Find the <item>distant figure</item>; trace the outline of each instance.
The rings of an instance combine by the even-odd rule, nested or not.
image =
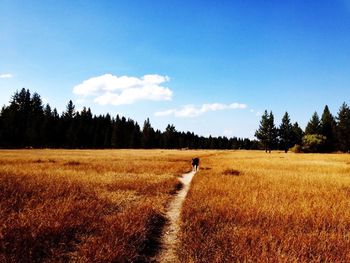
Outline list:
[[[193,171],[197,171],[198,170],[199,162],[199,158],[193,158],[192,161],[192,167]]]

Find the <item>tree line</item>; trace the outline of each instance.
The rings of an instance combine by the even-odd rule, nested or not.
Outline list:
[[[333,152],[335,151],[350,152],[350,107],[344,102],[341,106],[336,117],[332,115],[327,105],[324,108],[321,118],[319,116],[317,112],[314,112],[304,131],[300,128],[298,123],[296,122],[292,125],[288,112],[285,113],[282,119],[280,126],[276,127],[272,110],[269,114],[266,109],[262,116],[259,127],[255,134],[261,145],[266,152],[275,149],[283,150],[286,152],[290,149],[296,152]]]
[[[181,148],[198,149],[257,149],[261,146],[257,141],[244,138],[211,137],[198,136],[192,132],[181,132],[176,130],[175,126],[171,124],[167,125],[165,131],[161,131],[152,127],[149,119],[145,120],[142,127],[132,119],[117,115],[113,118],[110,114],[102,115],[93,115],[90,109],[84,107],[81,111],[77,111],[72,101],[69,101],[65,111],[60,114],[48,104],[44,105],[39,94],[35,93],[31,94],[29,90],[24,88],[14,93],[9,104],[2,107],[0,114],[0,148],[85,148],[89,149],[104,148],[144,148],[148,149],[155,148],[177,149]]]

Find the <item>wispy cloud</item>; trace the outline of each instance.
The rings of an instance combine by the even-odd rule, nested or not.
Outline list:
[[[157,101],[170,100],[172,99],[173,92],[168,88],[162,86],[162,84],[169,81],[169,77],[155,74],[151,75],[145,75],[140,78],[136,77],[124,76],[119,77],[111,74],[106,74],[88,79],[77,85],[73,89],[73,93],[81,97],[79,98],[93,97],[95,102],[101,105],[109,105],[107,104],[115,105],[132,104],[138,101],[145,100]]]
[[[154,115],[159,117],[172,115],[176,117],[196,117],[208,112],[212,111],[216,111],[234,109],[243,109],[248,108],[246,104],[237,103],[227,104],[217,103],[213,103],[211,104],[203,104],[202,106],[188,105],[182,106],[181,108],[175,109],[170,109],[163,111],[156,112]]]
[[[9,73],[3,73],[5,74],[0,74],[0,78],[3,79],[9,78],[13,78],[13,75]]]
[[[255,109],[250,109],[250,112],[255,114],[257,116],[261,116],[261,112],[259,111],[253,110]]]

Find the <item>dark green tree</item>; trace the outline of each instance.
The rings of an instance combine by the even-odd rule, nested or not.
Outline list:
[[[151,125],[148,118],[145,122],[142,131],[137,123],[131,119],[117,116],[116,119],[111,118],[109,114],[105,115],[93,116],[89,108],[85,108],[81,111],[77,112],[72,101],[69,102],[65,111],[60,116],[56,109],[52,109],[47,103],[44,108],[39,94],[35,93],[31,96],[30,90],[22,89],[13,95],[8,105],[3,106],[0,112],[0,148],[14,148],[31,147],[72,148],[137,148],[141,147],[148,148],[190,148],[195,149],[199,148],[204,149],[255,149],[259,148],[258,142],[242,138],[210,137],[199,136],[191,132],[178,132],[173,125],[168,125],[165,131],[154,130]],[[269,121],[273,121],[273,117],[269,116]]]
[[[176,148],[177,148],[177,143],[176,139],[177,135],[177,132],[174,125],[170,124],[168,124],[163,135],[165,148],[171,149]]]
[[[28,146],[35,147],[40,147],[42,144],[43,137],[43,133],[42,124],[44,120],[44,114],[42,101],[40,95],[36,93],[34,93],[31,98],[30,100],[29,113],[28,111],[27,121],[26,136],[25,136],[27,140]]]
[[[340,108],[337,115],[337,138],[339,150],[340,150],[344,152],[350,152],[350,107],[344,102]]]
[[[147,118],[144,123],[142,131],[142,138],[141,143],[142,147],[147,149],[152,148],[154,148],[155,144],[155,132],[151,125],[149,118]]]
[[[279,131],[279,142],[282,149],[287,153],[289,148],[293,146],[293,140],[292,136],[293,128],[290,122],[290,118],[288,112],[285,112],[284,116],[283,116],[281,124],[278,131]]]
[[[72,120],[75,116],[76,115],[75,106],[72,101],[73,100],[70,100],[67,105],[66,107],[66,111],[63,113],[63,117],[69,120]]]
[[[260,142],[265,150],[265,152],[270,152],[271,154],[271,151],[274,147],[277,141],[277,130],[274,123],[274,117],[272,111],[269,114],[266,109],[265,111],[260,122],[259,128],[255,133],[255,137],[257,137]]]
[[[297,121],[293,124],[292,131],[292,143],[291,141],[292,146],[297,145],[301,145],[302,143],[302,139],[304,135],[304,133],[302,129],[300,127]]]
[[[130,148],[140,148],[141,146],[141,142],[142,134],[140,128],[140,127],[137,122],[136,122],[133,127],[131,135],[130,144]]]
[[[326,138],[322,151],[327,152],[331,152],[335,150],[336,142],[336,124],[335,120],[333,116],[330,112],[328,106],[326,105],[323,112],[320,125],[321,127],[321,135],[325,136]]]
[[[74,148],[78,146],[77,133],[77,121],[80,117],[80,114],[75,111],[75,107],[71,99],[67,104],[66,111],[62,114],[63,118],[63,128],[65,136],[64,139],[64,143],[66,147],[70,148]]]
[[[319,117],[317,113],[318,112],[314,112],[311,119],[308,123],[305,129],[305,134],[321,134],[321,125]]]
[[[47,104],[44,109],[44,117],[42,125],[42,130],[43,138],[42,145],[47,148],[49,147],[53,147],[54,143],[54,128],[55,122],[53,116],[53,114],[51,108],[49,104]]]

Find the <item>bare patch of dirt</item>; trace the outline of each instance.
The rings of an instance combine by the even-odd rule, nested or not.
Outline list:
[[[223,174],[226,175],[237,176],[241,175],[240,171],[233,169],[228,169],[224,171]]]

